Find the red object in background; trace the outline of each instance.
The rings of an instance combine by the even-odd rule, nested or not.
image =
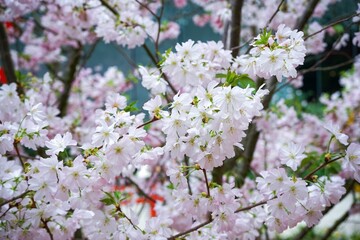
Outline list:
[[[155,208],[155,202],[152,201],[146,198],[142,198],[142,197],[136,200],[137,203],[148,203],[150,206],[150,216],[152,217],[156,217],[157,215]],[[160,201],[163,202],[164,200],[164,198],[156,194],[151,194],[153,195],[150,195],[151,198],[156,201]]]
[[[138,197],[135,201],[140,204],[149,204],[150,206],[150,216],[152,217],[156,217],[157,215],[157,213],[155,209],[155,205],[156,201],[164,202],[162,201],[166,200],[162,197],[156,194],[151,194],[148,196],[152,199],[149,199],[145,197]],[[113,191],[120,191],[125,192],[125,189],[128,187],[123,185],[117,186],[119,185],[114,185],[113,187]],[[131,201],[130,199],[128,200],[124,200],[120,203],[123,205],[126,205],[130,203]],[[131,193],[127,193],[131,196],[129,197],[131,198],[133,194]]]
[[[7,80],[4,69],[1,67],[0,68],[0,83],[3,84],[7,84]]]
[[[11,22],[5,22],[5,26],[7,30],[8,29],[14,28],[14,24]]]

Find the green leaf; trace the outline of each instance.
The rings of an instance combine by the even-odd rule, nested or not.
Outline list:
[[[215,75],[215,78],[226,78],[227,76],[228,75],[223,73],[219,73]]]
[[[269,38],[271,37],[272,33],[271,31],[267,31],[265,28],[263,31],[264,32],[260,34],[260,38],[257,40],[256,40],[254,44],[257,45],[267,45],[268,43]]]
[[[134,112],[139,110],[136,106],[137,101],[133,102],[132,102],[127,106],[125,107],[124,111],[129,112]]]
[[[165,187],[169,188],[167,189],[174,190],[175,188],[173,184],[174,183],[171,183]]]
[[[333,26],[334,29],[336,33],[341,34],[344,32],[344,28],[343,25],[339,24],[337,24]]]
[[[114,205],[117,203],[112,199],[108,198],[104,198],[100,200],[101,202],[108,206],[110,205]]]
[[[161,56],[161,60],[159,61],[158,66],[160,66],[165,62],[169,55],[172,51],[172,48],[168,48],[170,49],[167,49],[163,55]]]
[[[104,192],[104,193],[106,196],[100,200],[102,202],[106,205],[115,205],[116,203],[117,202],[112,194],[107,192]]]
[[[131,73],[129,73],[126,80],[135,84],[137,84],[139,80],[138,79],[136,76]]]
[[[252,88],[256,88],[256,84],[255,84],[254,80],[251,79],[248,75],[249,74],[241,74],[243,75],[238,75],[238,77],[236,79],[237,86],[242,87],[240,88],[245,88],[249,87]]]
[[[121,197],[121,193],[118,191],[114,191],[114,196],[116,199],[116,200],[120,201]]]

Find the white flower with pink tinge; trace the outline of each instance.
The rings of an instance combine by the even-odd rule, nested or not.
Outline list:
[[[49,141],[45,142],[46,147],[50,148],[47,151],[46,149],[46,154],[51,155],[55,155],[63,151],[64,151],[67,146],[76,146],[76,141],[72,139],[72,134],[68,132],[63,136],[63,137],[59,134],[56,135],[55,138]]]

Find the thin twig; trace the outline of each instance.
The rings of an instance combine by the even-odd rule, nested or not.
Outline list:
[[[327,59],[329,58],[331,54],[335,51],[335,48],[340,41],[343,35],[343,34],[339,36],[328,53],[321,59],[314,64],[314,65],[309,68],[310,69],[316,68],[318,66],[322,63]],[[345,32],[350,29],[350,28],[353,23],[351,23],[346,27],[346,31]]]
[[[117,45],[114,45],[116,50],[121,54],[132,68],[137,69],[138,67],[137,65],[129,56],[122,48]]]
[[[158,23],[158,28],[156,38],[156,40],[154,44],[155,44],[155,56],[157,60],[158,63],[159,61],[159,56],[158,58],[159,48],[159,42],[161,30],[161,21],[164,11],[165,6],[164,1],[165,0],[161,0],[161,4],[160,13],[157,19]]]
[[[49,235],[51,240],[55,239],[53,238],[53,234],[52,234],[50,229],[49,228],[47,224],[49,222],[45,221],[42,217],[41,220],[42,224],[43,223],[46,230]]]
[[[144,4],[137,0],[135,0],[140,6],[144,8],[148,11],[149,11],[151,15],[152,15],[158,20],[159,20],[159,16],[155,13],[145,4]]]
[[[23,193],[17,196],[5,201],[0,204],[0,208],[5,205],[16,200],[24,197],[30,192],[32,191],[28,190]]]
[[[106,0],[100,0],[101,4],[113,13],[114,15],[119,16],[119,14],[115,9],[115,7],[114,9],[111,5],[110,6]]]
[[[304,40],[306,40],[311,37],[312,37],[317,34],[320,33],[328,28],[329,28],[337,24],[341,23],[350,19],[356,16],[360,15],[360,13],[355,13],[351,15],[340,19],[331,23],[327,25],[321,29],[305,37],[304,36]]]
[[[23,169],[25,169],[25,163],[22,158],[20,154],[20,152],[18,148],[18,146],[16,142],[15,141],[13,145],[16,151],[17,155],[19,159]]]
[[[98,39],[97,41],[94,41],[96,42],[92,44],[89,50],[85,55],[82,60],[83,60],[78,69],[79,72],[86,64],[92,55],[95,50],[97,45],[98,45],[99,41]]]
[[[268,21],[265,27],[265,29],[269,27],[270,24],[280,10],[280,9],[282,5],[285,1],[286,0],[282,0],[278,6],[276,10]]]
[[[140,128],[145,126],[151,123],[159,120],[160,119],[155,117],[150,120],[138,126],[137,128]]]
[[[203,169],[203,172],[205,180],[207,191],[207,197],[208,197],[212,196],[210,194],[210,190],[208,181],[207,174],[205,169]]]
[[[323,163],[311,172],[304,177],[303,179],[306,180],[310,180],[310,179],[312,176],[314,174],[319,170],[326,166],[327,165],[338,160],[343,158],[343,156],[339,156],[341,157],[337,157],[328,161],[323,162]]]
[[[148,46],[144,43],[142,46],[147,54],[150,58],[154,65],[157,66],[158,64],[157,60],[156,59],[150,50]]]
[[[192,228],[191,228],[186,231],[180,233],[168,238],[168,240],[174,240],[179,237],[183,236],[187,234],[195,231],[207,225],[213,221],[214,220],[210,219],[206,221]]]
[[[348,65],[354,62],[354,59],[351,59],[347,61],[342,63],[326,67],[311,68],[303,70],[300,70],[298,73],[298,75],[302,75],[306,73],[317,71],[327,71],[334,70],[334,69]],[[292,78],[277,88],[275,91],[276,92],[280,91],[282,89],[287,86],[293,81],[297,78]]]
[[[126,177],[126,181],[127,179],[134,187],[135,185],[135,187],[140,195],[145,197],[147,199],[154,203],[156,203],[156,200],[154,199],[142,190],[139,185],[130,178],[128,177]]]
[[[184,174],[186,177],[187,184],[189,195],[192,195],[192,189],[190,183],[190,172],[188,167],[189,165],[189,158],[186,154],[184,157],[184,160],[186,168],[185,167],[186,171],[185,169]]]
[[[267,203],[267,201],[268,201],[270,200],[265,200],[260,202],[259,202],[249,206],[237,209],[235,212],[236,213],[249,210],[255,207],[263,205]]]

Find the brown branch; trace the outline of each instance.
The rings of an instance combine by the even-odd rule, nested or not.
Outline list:
[[[204,176],[206,185],[207,193],[207,197],[208,197],[212,196],[210,194],[210,190],[208,181],[207,174],[205,169],[202,169]]]
[[[137,69],[138,67],[136,63],[135,63],[133,59],[131,59],[127,53],[120,47],[117,45],[113,45],[115,48],[124,58],[133,69]]]
[[[140,128],[145,126],[151,123],[159,120],[159,118],[155,117],[152,118],[152,119],[138,126],[137,128]]]
[[[15,83],[17,86],[17,91],[19,95],[23,95],[24,93],[23,89],[20,83],[18,82],[16,77],[14,65],[11,57],[9,44],[5,26],[4,27],[4,23],[0,23],[0,56],[3,67],[7,80],[8,84]]]
[[[51,240],[53,240],[54,239],[53,234],[52,235],[50,228],[49,230],[48,224],[47,226],[48,221],[45,221],[42,217],[41,220],[42,224],[43,223],[46,230],[49,235]]]
[[[321,67],[315,68],[311,70],[310,68],[309,71],[304,71],[305,73],[313,71],[326,71],[333,70],[337,68],[341,67],[354,63],[354,59],[351,59],[347,61],[342,63],[326,67]]]
[[[351,59],[347,61],[342,63],[326,67],[317,67],[319,68],[314,67],[307,69],[299,71],[298,75],[302,75],[306,73],[317,71],[328,71],[351,64],[354,62],[354,59]],[[275,93],[279,91],[290,84],[292,81],[296,79],[297,78],[291,78],[285,83],[280,86],[276,89]]]
[[[157,19],[158,24],[158,28],[156,38],[156,40],[154,44],[155,44],[155,50],[156,54],[155,55],[158,62],[159,62],[159,56],[158,58],[159,48],[159,42],[161,30],[161,21],[164,11],[165,5],[164,0],[161,0],[161,4],[160,13]]]
[[[255,207],[263,205],[267,203],[267,201],[268,201],[270,200],[265,200],[258,203],[255,203],[255,204],[245,207],[237,209],[235,212],[236,213],[249,210]]]
[[[154,203],[156,203],[156,200],[151,197],[141,189],[139,185],[130,178],[128,177],[126,177],[126,181],[127,179],[137,190],[139,194],[139,195],[143,196],[150,201]]]
[[[214,220],[210,219],[194,227],[189,229],[186,231],[180,233],[168,238],[168,240],[175,240],[177,238],[185,235],[195,231],[207,225],[213,221]]]
[[[189,157],[185,155],[184,158],[184,162],[186,167],[184,173],[186,178],[187,184],[189,195],[192,195],[192,189],[190,183],[190,172],[188,167],[189,165]]]
[[[143,44],[142,46],[147,54],[148,55],[155,66],[158,66],[158,63],[156,59],[146,44]]]
[[[82,60],[83,60],[78,70],[82,69],[87,63],[94,52],[99,42],[99,40],[98,40],[94,42],[90,47],[88,51],[85,55]]]
[[[13,145],[17,154],[18,157],[22,166],[23,170],[25,169],[25,163],[22,158],[20,154],[20,152],[18,148],[17,142],[14,142]]]
[[[240,37],[241,31],[241,24],[242,12],[243,0],[233,0],[232,5],[232,16],[231,23],[230,40],[230,44],[229,48],[232,49],[232,55],[234,58],[238,55],[239,51],[239,49],[233,47],[239,46],[241,35]]]
[[[265,27],[265,29],[269,27],[270,24],[274,18],[280,10],[281,6],[285,1],[286,0],[282,0],[278,6],[276,10],[270,18],[267,23]],[[236,46],[231,48],[231,50],[237,49],[241,49],[242,48],[248,44],[252,41],[253,41],[253,38],[250,39],[243,44],[241,45]]]
[[[282,0],[278,6],[276,10],[268,21],[265,27],[265,28],[269,28],[268,27],[277,14],[279,12],[282,5],[285,1],[286,0]]]
[[[23,193],[17,196],[5,201],[0,204],[0,208],[3,206],[16,200],[24,197],[30,192],[32,191],[28,190]]]
[[[312,171],[303,178],[305,180],[310,180],[313,175],[318,171],[329,164],[343,158],[343,156],[339,156],[341,157],[337,157],[328,161],[326,161],[324,162]]]
[[[360,15],[360,13],[355,13],[351,15],[340,19],[329,24],[324,27],[318,31],[315,32],[303,38],[305,39],[303,40],[307,40],[308,38],[312,37],[317,34],[320,33],[328,28],[329,28],[337,24],[341,23],[350,19],[356,16]]]
[[[153,15],[158,21],[160,17],[149,8],[148,5],[144,4],[138,0],[135,0],[140,6],[144,8],[148,11],[149,11],[151,15]],[[163,6],[163,2],[162,0],[162,4]]]
[[[101,4],[113,13],[114,15],[119,16],[119,13],[114,9],[116,8],[114,8],[110,5],[109,4],[107,1],[108,0],[100,0]]]
[[[320,1],[321,0],[311,0],[309,4],[305,10],[305,11],[302,15],[302,16],[297,22],[295,29],[302,30],[305,26],[307,22],[310,18],[314,11],[317,5]]]
[[[195,231],[207,225],[213,221],[215,219],[210,218],[210,219],[196,226],[185,231],[175,235],[167,239],[170,240],[174,240],[179,237],[183,236],[187,234]],[[249,207],[240,208],[234,212],[236,213],[249,210],[255,207],[265,204],[268,200],[265,200],[258,203],[248,206]]]
[[[60,96],[59,103],[60,117],[62,117],[66,115],[68,100],[70,96],[72,85],[76,77],[76,70],[81,58],[81,54],[82,48],[80,45],[80,47],[74,50],[73,55],[69,62],[69,69],[66,80],[64,83],[64,89],[62,95]]]
[[[331,56],[331,55],[335,50],[336,45],[339,43],[343,35],[343,34],[339,36],[335,42],[332,47],[324,57],[318,61],[312,66],[307,70],[310,70],[316,68],[318,66]],[[350,23],[347,27],[346,29],[350,29],[350,28],[353,23]],[[344,31],[346,32],[348,31]]]

